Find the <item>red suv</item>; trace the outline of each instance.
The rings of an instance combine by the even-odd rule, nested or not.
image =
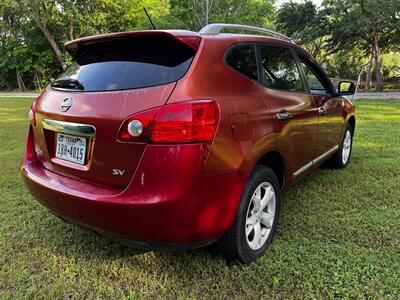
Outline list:
[[[328,159],[331,167],[344,168],[349,162],[355,125],[354,106],[344,95],[354,94],[354,85],[349,82],[339,83],[339,93],[314,59],[285,36],[266,29],[239,25],[210,24],[197,33],[188,31],[141,31],[116,33],[87,37],[68,42],[65,46],[75,62],[60,78],[51,83],[32,105],[25,157],[21,170],[32,194],[54,214],[65,220],[132,244],[145,247],[196,248],[216,242],[221,250],[228,258],[248,263],[263,255],[276,230],[280,206],[280,192]],[[255,31],[258,35],[220,33],[232,29]]]

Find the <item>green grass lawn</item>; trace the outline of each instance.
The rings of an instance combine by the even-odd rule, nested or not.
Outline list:
[[[283,205],[276,237],[268,252],[263,258],[249,266],[227,264],[223,258],[208,249],[179,253],[152,251],[144,252],[87,233],[54,217],[35,201],[25,188],[18,170],[23,154],[27,125],[27,114],[32,99],[0,98],[0,298],[124,298],[128,299],[143,298],[268,298],[400,298],[400,100],[361,101],[357,103],[358,117],[352,161],[346,170],[319,169],[283,194]]]

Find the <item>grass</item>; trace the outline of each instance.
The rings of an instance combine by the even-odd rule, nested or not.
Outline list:
[[[31,99],[1,98],[0,103],[0,284],[0,298],[73,298],[122,298],[126,299],[147,298],[282,298],[400,298],[400,100],[358,101],[358,120],[352,161],[347,169],[341,171],[319,169],[285,192],[281,216],[276,237],[268,252],[263,258],[249,266],[227,264],[222,257],[207,249],[179,253],[137,250],[87,233],[52,216],[32,198],[25,188],[18,170],[23,154],[27,124],[27,114]]]

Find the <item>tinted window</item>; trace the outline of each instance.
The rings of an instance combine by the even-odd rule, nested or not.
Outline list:
[[[76,79],[83,85],[83,91],[107,91],[140,88],[165,84],[176,81],[182,77],[188,69],[195,53],[192,49],[170,37],[152,35],[150,36],[141,36],[103,42],[86,45],[80,45],[78,50],[72,53],[76,63],[69,68],[60,78],[69,78]]]
[[[254,45],[236,45],[228,50],[226,57],[226,61],[228,65],[235,69],[239,72],[246,76],[252,78],[250,79],[258,80],[258,75],[256,59],[255,50]]]
[[[296,92],[304,92],[305,90],[304,84],[302,80],[295,60],[290,49],[282,47],[261,45],[260,47],[262,63],[262,70],[264,82],[268,87]]]
[[[318,94],[327,94],[327,90],[326,83],[322,82],[324,81],[319,78],[321,78],[321,74],[319,74],[314,64],[308,58],[303,55],[299,53],[299,57],[301,64],[302,67],[304,71],[308,86],[309,89],[311,93]]]

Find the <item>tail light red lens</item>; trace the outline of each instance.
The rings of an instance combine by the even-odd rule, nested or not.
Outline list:
[[[150,141],[156,143],[178,143],[201,142],[207,142],[212,141],[218,122],[218,111],[216,103],[213,101],[197,101],[195,102],[184,102],[175,104],[167,105],[161,108],[152,124],[150,137]]]
[[[117,138],[122,141],[133,142],[166,143],[181,143],[204,142],[208,142],[212,141],[218,124],[219,116],[218,106],[215,101],[207,100],[199,101],[187,101],[163,106],[159,108],[147,111],[131,117],[124,121]],[[142,134],[138,137],[132,136],[129,132],[128,127],[131,122],[136,120],[140,121],[143,126]]]

